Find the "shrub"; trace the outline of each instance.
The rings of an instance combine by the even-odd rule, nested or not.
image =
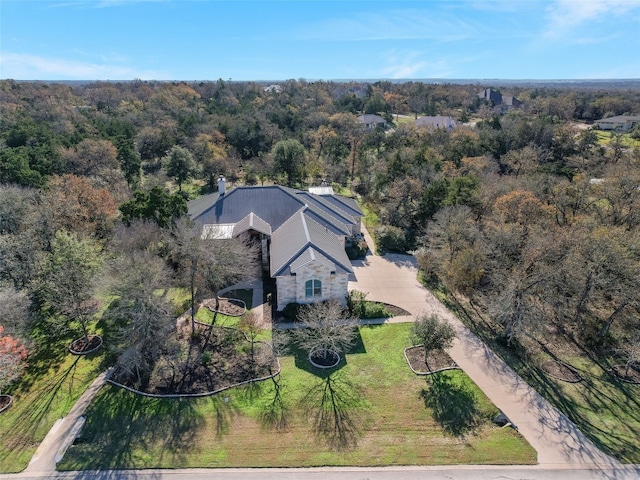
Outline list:
[[[376,246],[379,253],[383,253],[387,251],[398,252],[402,253],[406,252],[407,246],[407,241],[405,233],[403,229],[388,225],[377,227],[374,231]]]
[[[378,302],[366,301],[366,297],[369,293],[353,290],[348,293],[346,300],[347,302],[347,307],[350,315],[362,319],[385,318],[390,317],[391,315],[384,304]]]
[[[345,249],[349,259],[354,260],[364,258],[368,249],[368,247],[364,239],[355,239],[355,238],[348,242]]]
[[[301,306],[300,304],[293,302],[286,305],[282,311],[282,313],[286,320],[293,322],[297,321],[298,313]]]

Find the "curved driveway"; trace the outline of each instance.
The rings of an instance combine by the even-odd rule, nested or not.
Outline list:
[[[393,322],[411,321],[419,313],[436,314],[451,323],[456,328],[457,338],[452,348],[448,352],[452,358],[491,400],[511,421],[538,453],[538,463],[548,468],[573,466],[577,468],[617,468],[621,465],[617,460],[603,453],[579,431],[575,424],[543,398],[488,348],[452,313],[436,298],[418,282],[415,258],[408,255],[388,254],[383,257],[369,253],[364,260],[352,262],[354,273],[349,283],[349,290],[354,289],[368,293],[367,299],[393,304],[411,312],[412,317],[394,317]],[[363,228],[368,245],[373,245],[371,238]]]

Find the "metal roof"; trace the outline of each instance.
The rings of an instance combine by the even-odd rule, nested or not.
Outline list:
[[[235,225],[233,231],[233,235],[234,237],[246,231],[251,229],[256,231],[270,236],[272,232],[270,225],[265,221],[258,216],[251,212],[237,223]]]
[[[214,204],[219,196],[218,192],[212,194],[206,195],[194,200],[187,202],[188,210],[189,215],[192,220],[200,215]]]
[[[251,229],[271,236],[271,267],[272,277],[280,274],[292,265],[298,268],[314,255],[322,264],[335,263],[334,271],[351,272],[351,267],[340,237],[351,235],[363,214],[353,199],[332,195],[318,195],[282,186],[255,187],[236,187],[222,195],[214,194],[188,203],[189,213],[192,220],[203,227],[203,236],[210,238],[231,238]]]
[[[296,259],[289,264],[289,268],[290,272],[295,273],[304,267],[314,262],[322,264],[331,271],[336,271],[336,264],[325,256],[318,252],[313,247],[309,247],[302,252]]]
[[[361,210],[356,201],[352,198],[342,196],[338,195],[332,195],[323,197],[324,200],[330,203],[337,205],[341,208],[355,217],[363,217],[364,215],[363,211]],[[359,218],[356,219],[359,221]]]
[[[319,186],[317,187],[309,187],[308,190],[311,193],[317,195],[332,195],[334,194],[333,187],[329,186]]]
[[[339,206],[328,201],[326,196],[315,195],[307,192],[300,191],[297,196],[304,198],[307,204],[312,204],[316,205],[329,214],[334,217],[345,223],[354,223],[354,219],[352,215]]]
[[[276,229],[304,205],[302,201],[285,191],[283,187],[277,186],[268,186],[264,187],[235,187],[223,195],[211,199],[208,207],[204,208],[199,204],[195,205],[193,210],[189,204],[189,214],[192,220],[198,224],[237,223],[252,212],[270,225],[272,230]]]
[[[282,274],[304,253],[307,248],[312,247],[320,254],[330,260],[342,269],[348,272],[352,271],[350,263],[343,246],[338,237],[330,231],[312,219],[301,209],[277,230],[273,232],[271,246],[271,276],[275,277]]]

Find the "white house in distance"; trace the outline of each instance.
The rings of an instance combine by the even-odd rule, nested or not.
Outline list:
[[[443,129],[449,131],[453,130],[457,125],[457,123],[451,117],[447,116],[425,116],[415,120],[414,125],[419,128],[439,129]]]
[[[353,199],[329,193],[317,194],[280,186],[248,186],[238,187],[225,191],[224,178],[219,180],[219,192],[187,203],[189,216],[198,225],[202,227],[203,238],[247,238],[260,243],[263,269],[276,281],[276,309],[281,310],[289,303],[308,303],[332,299],[345,303],[349,274],[353,272],[345,247],[346,239],[360,234],[363,213]]]
[[[615,117],[604,118],[596,121],[597,127],[602,130],[612,130],[624,132],[628,132],[633,128],[635,124],[640,123],[640,116],[625,115],[613,116]]]

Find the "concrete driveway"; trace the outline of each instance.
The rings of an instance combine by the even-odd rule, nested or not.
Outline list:
[[[579,431],[575,424],[543,398],[525,382],[507,365],[490,350],[452,313],[436,298],[417,281],[416,259],[408,255],[388,254],[383,257],[369,253],[364,260],[352,262],[354,273],[349,284],[349,291],[354,289],[370,293],[366,299],[393,304],[411,312],[411,317],[395,317],[392,322],[413,321],[414,316],[424,313],[430,314],[435,313],[452,324],[457,331],[457,338],[452,348],[448,352],[452,358],[491,400],[511,421],[537,452],[539,464],[551,468],[573,466],[577,468],[617,468],[621,466],[617,460],[603,453]],[[369,246],[374,244],[367,231],[364,234]]]

